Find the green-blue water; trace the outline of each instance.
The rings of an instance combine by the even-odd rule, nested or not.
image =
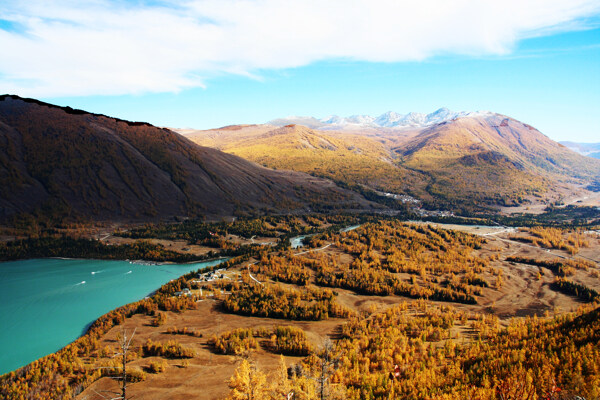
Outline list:
[[[43,259],[0,263],[0,374],[11,371],[58,350],[82,335],[89,324],[100,316],[117,307],[142,299],[163,284],[188,272],[220,263],[225,260],[213,261],[195,264],[143,265],[120,261]]]

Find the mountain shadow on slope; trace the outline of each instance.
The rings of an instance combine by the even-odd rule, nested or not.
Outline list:
[[[44,103],[36,100],[6,95],[0,97],[0,220],[7,220],[17,215],[32,214],[60,219],[115,220],[135,220],[162,219],[173,216],[212,217],[273,212],[287,212],[318,208],[364,208],[368,203],[355,194],[337,187],[330,181],[295,172],[271,170],[230,154],[197,145],[177,133],[145,123],[131,122]]]

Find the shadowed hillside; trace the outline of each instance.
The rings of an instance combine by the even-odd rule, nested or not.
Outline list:
[[[65,217],[102,220],[163,218],[171,216],[221,216],[252,212],[284,212],[310,207],[361,207],[361,198],[337,187],[328,181],[293,172],[279,172],[261,167],[243,159],[209,148],[199,146],[173,132],[144,123],[135,123],[11,96],[1,96],[0,102],[0,184],[3,188],[0,198],[0,220],[24,213],[60,218]]]

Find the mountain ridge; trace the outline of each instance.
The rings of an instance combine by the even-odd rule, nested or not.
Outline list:
[[[295,172],[274,171],[238,157],[195,144],[177,133],[142,122],[131,122],[15,96],[0,96],[0,183],[4,189],[0,195],[0,220],[6,220],[21,215],[53,216],[59,220],[77,218],[100,220],[142,220],[182,216],[213,217],[237,215],[247,213],[286,212],[313,207],[320,202],[325,206],[345,205],[349,208],[365,206],[366,202],[354,193],[339,188],[329,181]]]
[[[530,125],[500,114],[485,112],[461,116],[423,127],[396,129],[385,128],[371,129],[316,129],[292,123],[283,126],[265,125],[248,128],[187,132],[186,136],[200,144],[212,146],[273,168],[297,170],[343,182],[349,185],[362,185],[379,192],[409,195],[428,202],[430,207],[471,208],[468,203],[486,206],[513,206],[537,199],[548,204],[562,201],[563,189],[574,184],[588,184],[600,176],[600,162],[584,157],[555,142]],[[437,115],[439,120],[454,116],[449,110],[440,109]],[[331,123],[340,123],[337,119],[329,117]],[[326,142],[332,143],[336,146],[321,145]],[[390,120],[398,117],[389,113]]]

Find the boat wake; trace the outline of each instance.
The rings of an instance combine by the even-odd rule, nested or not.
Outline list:
[[[130,274],[133,272],[131,270],[127,272],[126,271],[125,275]]]
[[[75,286],[78,286],[86,283],[86,281],[82,281],[79,283],[75,284]]]

